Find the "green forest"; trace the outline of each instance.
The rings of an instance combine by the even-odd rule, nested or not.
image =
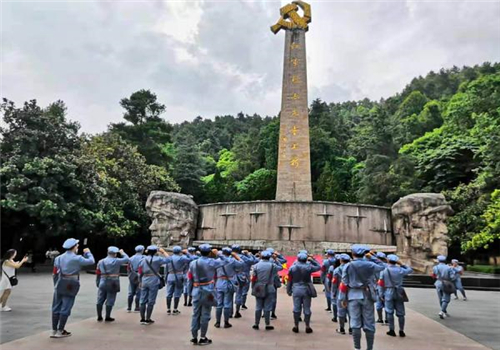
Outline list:
[[[123,122],[110,125],[105,133],[90,135],[81,132],[78,123],[71,121],[71,107],[58,100],[48,106],[39,106],[35,99],[18,106],[4,98],[2,105],[3,124],[1,130],[1,202],[2,240],[4,249],[21,238],[35,242],[41,237],[105,237],[120,240],[147,236],[149,223],[144,207],[145,200],[151,190],[177,191],[193,195],[197,203],[274,199],[275,192],[279,129],[279,117],[240,114],[200,118],[174,125],[168,122],[168,108],[152,90],[139,90],[118,102],[123,109]],[[312,180],[314,200],[363,203],[390,206],[401,197],[414,192],[442,192],[456,213],[449,221],[450,243],[465,254],[499,251],[500,225],[500,63],[485,63],[474,67],[443,69],[414,79],[397,95],[378,101],[365,100],[331,103],[317,99],[312,101],[309,112]]]

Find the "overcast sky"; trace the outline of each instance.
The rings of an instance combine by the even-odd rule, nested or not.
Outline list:
[[[69,1],[2,1],[2,68],[1,95],[19,103],[34,98],[44,105],[61,98],[69,106],[69,118],[79,121],[86,132],[103,132],[109,123],[120,121],[123,114],[118,100],[140,89],[151,89],[168,108],[163,117],[174,123],[200,116],[205,118],[241,112],[248,114],[276,115],[280,107],[284,33],[272,34],[269,28],[279,17],[280,1]],[[485,61],[500,62],[500,1],[449,1],[312,1],[312,21],[307,37],[309,101],[318,97],[330,103],[354,99],[388,97],[400,91],[413,77],[446,67],[480,64]]]

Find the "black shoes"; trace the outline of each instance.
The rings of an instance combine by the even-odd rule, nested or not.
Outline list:
[[[251,327],[255,330],[259,330],[259,325],[254,325]]]
[[[308,327],[306,327],[306,331],[305,329],[306,333],[311,334],[309,333],[313,333],[313,332],[312,328]]]
[[[101,316],[97,318],[98,323],[99,322],[102,322],[103,321],[103,317]]]
[[[171,315],[172,313],[172,312],[169,308],[167,311],[167,315]]]
[[[329,307],[324,310],[330,312],[332,311],[330,307]]]
[[[234,316],[234,318],[240,318],[243,316],[238,312],[236,312]]]
[[[346,333],[344,328],[338,328],[340,329],[336,329],[336,332],[340,334],[345,335]]]
[[[248,309],[246,305],[243,305],[242,304],[241,309],[246,310]]]
[[[180,314],[180,311],[178,310],[173,310],[172,315],[174,315],[175,316]]]
[[[140,322],[141,325],[148,325],[147,321],[145,319],[141,319]]]
[[[216,322],[214,325],[215,328],[220,328],[220,322]]]
[[[332,322],[337,323],[338,322],[337,317],[333,317],[332,320]]]
[[[232,326],[229,322],[225,322],[224,324],[224,328],[231,328]]]
[[[297,327],[293,327],[292,330],[294,333],[299,333],[299,328]]]
[[[389,330],[386,334],[393,337],[396,337],[396,334],[394,330]]]
[[[348,332],[350,336],[351,335],[353,334],[352,329],[353,328],[349,328]]]
[[[156,321],[149,319],[145,321],[147,322],[146,323],[149,325],[154,324],[152,323],[156,323],[154,322]]]
[[[107,317],[103,320],[106,322],[111,322],[115,321],[115,319],[110,317]]]
[[[382,324],[385,322],[381,319],[379,319],[375,322],[378,323]]]
[[[274,313],[272,313],[270,318],[274,320],[277,319],[277,315]]]
[[[190,341],[192,345],[198,345],[198,339],[196,338],[192,338]]]
[[[209,339],[205,337],[206,338],[202,338],[198,341],[198,345],[202,346],[204,345],[208,345],[212,343],[212,340]]]
[[[399,332],[399,336],[402,337],[406,337],[406,335],[404,331],[400,330]]]

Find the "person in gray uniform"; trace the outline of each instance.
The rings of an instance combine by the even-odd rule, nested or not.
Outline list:
[[[188,280],[187,275],[189,268],[189,264],[188,264],[185,269],[184,274],[184,285],[183,289],[184,301],[184,306],[191,307],[192,305],[192,297],[189,288],[189,284]],[[199,257],[196,253],[196,248],[192,247],[188,247],[188,254],[186,254],[190,257],[191,261],[195,260]]]
[[[127,270],[129,282],[128,297],[127,312],[132,312],[132,306],[135,296],[135,307],[134,312],[140,312],[140,281],[138,271],[140,263],[144,257],[143,253],[144,253],[145,248],[142,244],[135,247],[135,254],[130,258]]]
[[[459,261],[456,259],[452,259],[452,267],[455,271],[455,277],[456,275],[455,284],[456,289],[454,294],[455,296],[455,300],[458,300],[458,296],[457,291],[460,291],[463,297],[463,301],[467,301],[467,299],[465,291],[461,280],[461,276],[462,276],[464,271],[463,267],[459,265]]]
[[[260,260],[254,267],[251,279],[252,285],[252,294],[256,300],[255,323],[252,328],[258,330],[261,317],[263,312],[266,326],[265,330],[273,330],[274,328],[270,323],[270,318],[273,306],[275,291],[274,277],[277,272],[282,270],[283,266],[278,261],[274,260],[271,261],[272,253],[267,250],[261,252],[260,256]]]
[[[119,279],[120,275],[120,266],[129,262],[129,257],[123,250],[119,250],[117,247],[111,246],[108,249],[108,256],[98,262],[96,270],[96,284],[98,288],[97,303],[96,302],[97,320],[99,322],[103,321],[102,312],[104,303],[106,302],[106,309],[105,322],[113,322],[115,319],[110,316],[115,302],[117,293],[120,291],[120,283]],[[119,252],[122,258],[116,257]]]
[[[212,307],[217,305],[217,299],[215,293],[214,278],[216,274],[216,270],[229,263],[229,259],[226,259],[224,255],[218,255],[218,251],[214,249],[208,244],[202,244],[199,248],[201,257],[191,262],[189,267],[188,278],[192,292],[193,302],[193,311],[191,323],[191,330],[192,336],[191,343],[194,345],[208,345],[212,343],[212,340],[207,338],[207,333],[210,320]],[[198,340],[198,334],[200,334],[200,338]]]
[[[404,331],[405,323],[405,308],[404,303],[408,300],[403,285],[404,277],[413,272],[412,268],[400,263],[398,255],[393,254],[387,255],[388,264],[385,270],[382,271],[380,275],[379,285],[381,286],[384,305],[389,326],[389,330],[386,335],[395,337],[394,312],[395,311],[398,318],[399,328],[399,335],[404,338],[406,335]]]
[[[438,315],[442,319],[449,317],[447,310],[449,304],[451,299],[451,294],[453,294],[456,290],[455,284],[456,274],[454,269],[446,264],[447,257],[441,255],[437,257],[438,265],[433,267],[433,272],[432,276],[436,279],[435,284],[436,289],[441,309]]]
[[[184,285],[184,271],[191,261],[193,256],[187,254],[187,251],[183,251],[180,246],[174,246],[172,250],[173,254],[170,261],[166,264],[167,282],[167,292],[166,296],[167,314],[170,315],[176,315],[180,314],[178,307],[183,291]],[[172,298],[174,298],[174,307],[173,311],[171,310]]]
[[[306,333],[313,333],[310,323],[312,313],[311,308],[311,299],[317,296],[315,288],[313,284],[311,274],[321,269],[321,265],[315,260],[313,256],[309,256],[303,253],[299,253],[297,256],[297,263],[291,267],[288,273],[287,294],[293,297],[293,305],[294,326],[291,330],[295,333],[299,333],[299,319],[303,309]]]
[[[374,303],[377,299],[374,281],[374,275],[382,271],[385,267],[380,260],[375,257],[367,246],[356,244],[351,247],[353,254],[354,260],[347,264],[343,271],[342,282],[339,289],[348,296],[343,301],[348,301],[347,305],[349,313],[351,326],[353,334],[354,348],[357,350],[361,349],[361,328],[365,333],[367,344],[367,350],[373,350],[375,331]]]
[[[62,338],[71,336],[71,333],[65,330],[65,326],[69,317],[80,287],[79,274],[82,267],[92,265],[95,263],[94,257],[88,248],[83,249],[83,255],[78,255],[79,241],[70,237],[63,244],[62,248],[67,251],[55,258],[53,272],[54,292],[52,306],[52,329],[51,338]]]
[[[228,262],[225,266],[222,266],[216,270],[216,294],[217,300],[215,328],[220,328],[222,313],[224,313],[224,328],[229,328],[233,326],[229,322],[233,310],[233,304],[234,294],[236,287],[236,274],[242,270],[244,263],[236,253],[233,253],[231,247],[223,247],[222,253]]]

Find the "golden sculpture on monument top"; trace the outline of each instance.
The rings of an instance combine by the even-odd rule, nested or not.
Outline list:
[[[308,25],[311,21],[311,6],[303,1],[293,1],[292,3],[284,6],[280,9],[280,13],[281,17],[275,25],[271,26],[271,30],[275,35],[282,29],[286,30],[289,29],[302,29],[306,31],[308,30]],[[300,8],[303,12],[302,18],[297,12]]]

